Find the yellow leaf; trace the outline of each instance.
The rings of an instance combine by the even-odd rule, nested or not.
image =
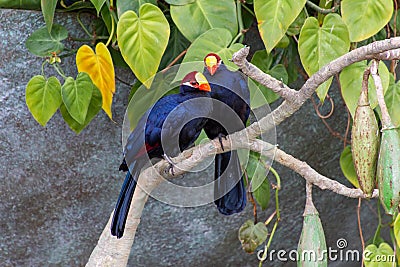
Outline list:
[[[93,82],[99,89],[102,95],[102,108],[112,120],[112,113],[111,108],[113,95],[115,92],[115,76],[113,64],[111,56],[106,46],[102,43],[98,43],[96,46],[96,54],[88,45],[84,45],[79,48],[76,57],[76,61],[78,72],[85,72],[89,75]]]

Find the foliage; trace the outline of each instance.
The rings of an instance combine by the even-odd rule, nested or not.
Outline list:
[[[208,52],[218,52],[226,64],[237,69],[229,60],[235,52],[244,46],[246,38],[256,29],[266,48],[255,52],[251,62],[263,71],[287,84],[297,80],[299,71],[305,77],[314,73],[326,64],[354,49],[370,42],[399,34],[400,18],[391,0],[376,0],[372,1],[352,0],[335,1],[329,0],[314,1],[298,0],[256,0],[252,1],[232,0],[213,1],[209,0],[109,0],[73,1],[41,0],[21,1],[19,6],[13,1],[0,1],[0,7],[24,8],[41,8],[46,26],[36,30],[26,41],[26,47],[33,54],[43,59],[43,66],[50,65],[59,73],[59,77],[46,77],[44,71],[30,80],[26,88],[26,103],[34,118],[44,127],[58,109],[71,129],[78,133],[84,129],[102,108],[112,120],[112,101],[115,90],[114,66],[128,66],[139,80],[132,87],[133,93],[142,82],[147,88],[151,85],[154,74],[176,63],[202,60]],[[341,72],[337,81],[340,85],[342,97],[351,115],[350,120],[354,115],[361,89],[362,75],[369,62],[364,61],[352,64]],[[266,178],[264,160],[254,152],[250,157],[247,172],[255,200],[265,210],[268,206],[270,195],[270,182]],[[381,61],[379,69],[385,93],[385,98],[394,126],[400,127],[400,87],[395,78],[394,64],[389,68]],[[62,42],[69,36],[73,40],[77,40],[63,26],[52,23],[56,10],[78,11],[77,18],[88,38],[78,50],[72,50]],[[253,251],[266,239],[267,230],[263,225],[248,222],[241,229],[241,242],[250,242],[248,251]],[[345,176],[354,186],[358,187],[350,146],[346,146],[340,158],[340,164]],[[61,59],[75,54],[79,74],[75,79],[64,74]],[[366,248],[374,254],[381,253],[385,255],[392,253],[390,244],[384,243],[371,245]],[[371,79],[368,86],[371,107],[380,115],[374,85]],[[327,98],[332,82],[329,78],[316,92],[321,102]],[[270,104],[280,97],[263,86],[256,84]],[[92,15],[91,25],[84,25],[81,20],[82,10]],[[397,219],[395,225],[395,239],[400,240]],[[299,61],[305,72],[298,65]]]

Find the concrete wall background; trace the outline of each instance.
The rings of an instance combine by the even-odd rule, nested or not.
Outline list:
[[[115,123],[111,122],[102,111],[78,137],[69,129],[58,112],[43,129],[33,118],[25,105],[25,86],[31,77],[40,73],[41,60],[28,52],[24,45],[26,38],[35,30],[44,25],[41,13],[26,11],[0,10],[0,51],[2,59],[0,63],[0,203],[0,261],[4,266],[81,266],[85,264],[115,204],[124,176],[118,169],[121,158],[121,127],[129,93],[129,87],[117,82],[117,92],[114,98],[113,111]],[[176,208],[150,199],[145,208],[132,251],[128,266],[257,266],[257,256],[244,253],[237,238],[237,230],[245,220],[252,218],[252,208],[249,204],[241,215],[226,217],[219,214],[212,204],[195,208]],[[277,128],[278,143],[282,149],[309,164],[323,174],[349,185],[341,173],[339,165],[339,155],[343,147],[340,140],[333,138],[316,115],[309,100],[301,110]],[[360,249],[356,212],[357,200],[344,198],[333,193],[314,189],[314,199],[324,227],[328,246],[336,249],[336,239],[345,238],[348,242],[348,249]],[[281,175],[283,188],[280,193],[282,219],[272,245],[272,249],[296,249],[302,226],[302,215],[304,204],[304,180],[298,175],[280,166],[275,166]],[[332,89],[331,96],[335,99],[336,110],[329,122],[336,129],[344,131],[347,119],[338,89]],[[362,206],[362,221],[366,240],[373,235],[377,222],[369,207],[375,208],[375,201],[370,201]],[[79,28],[73,14],[57,14],[55,20],[70,30]],[[73,60],[68,59],[63,62],[64,70],[71,76],[76,76],[76,68]],[[127,81],[134,81],[130,71],[118,69],[117,75]],[[295,266],[293,262],[274,262],[274,266]],[[266,212],[260,212],[260,219],[264,221],[273,209],[269,208]],[[329,266],[343,266],[344,262],[331,262]],[[361,264],[353,262],[345,266],[358,266]],[[269,207],[275,207],[272,199]],[[78,37],[83,33],[74,32]]]

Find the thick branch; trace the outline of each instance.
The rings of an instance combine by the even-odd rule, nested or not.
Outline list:
[[[240,49],[233,57],[233,61],[250,77],[273,89],[286,99],[279,107],[258,122],[254,123],[245,129],[228,136],[227,140],[223,140],[225,151],[240,148],[247,148],[267,156],[272,156],[272,146],[260,140],[255,140],[260,134],[272,129],[298,110],[313,93],[319,85],[352,63],[366,59],[389,50],[400,48],[400,38],[393,38],[388,40],[379,41],[354,50],[328,64],[309,78],[299,91],[295,91],[272,77],[262,73],[258,68],[247,62],[246,57],[248,53],[248,48]],[[173,176],[168,172],[169,164],[163,160],[141,173],[132,201],[126,226],[124,237],[118,240],[110,235],[110,219],[89,259],[87,266],[125,266],[128,260],[130,251],[145,203],[148,197],[146,192],[150,192],[162,182],[164,178],[169,178]],[[300,174],[306,181],[315,185],[324,190],[327,189],[339,194],[352,198],[365,197],[360,189],[351,189],[318,173],[307,164],[276,148],[276,161]],[[183,152],[184,153],[173,159],[179,167],[175,171],[176,175],[184,174],[181,169],[188,170],[194,167],[208,156],[222,152],[217,139]],[[378,191],[374,190],[373,197],[377,197]]]
[[[399,53],[400,43],[400,37],[393,38],[375,42],[359,48],[355,49],[331,62],[323,67],[309,78],[299,91],[295,91],[296,96],[292,96],[294,89],[289,89],[290,93],[286,93],[282,92],[281,94],[286,100],[277,108],[267,116],[256,122],[250,126],[249,137],[252,138],[257,136],[264,132],[270,130],[277,125],[296,112],[313,93],[316,89],[320,85],[334,75],[338,73],[344,68],[356,62],[368,59],[375,56],[379,57],[388,53],[395,55]],[[259,82],[263,80],[275,80],[276,84],[280,82],[272,77],[265,74],[255,66],[250,63],[246,60],[249,50],[246,46],[234,54],[232,59],[234,63],[240,67],[245,74]],[[279,85],[274,88],[269,87],[275,92],[285,90]],[[388,51],[393,50],[394,52]]]
[[[246,59],[250,51],[250,47],[245,47],[238,51],[234,54],[232,59],[235,64],[241,69],[244,74],[252,78],[252,79],[269,88],[273,91],[278,94],[285,99],[293,99],[296,93],[296,90],[290,88],[286,84],[267,74],[262,71],[257,67],[251,63],[249,63]]]
[[[395,50],[386,51],[381,53],[368,56],[367,55],[367,59],[387,60],[399,60],[400,58],[400,49],[393,49]]]

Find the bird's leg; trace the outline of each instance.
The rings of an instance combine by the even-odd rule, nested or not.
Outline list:
[[[226,141],[227,140],[226,135],[222,133],[220,133],[219,132],[218,137],[221,147],[222,151],[224,151],[224,148],[222,139],[223,137]]]
[[[168,173],[170,169],[171,171],[171,172],[173,176],[175,175],[174,171],[174,167],[176,166],[174,162],[172,160],[167,154],[163,154],[163,158],[169,163],[169,166]]]

